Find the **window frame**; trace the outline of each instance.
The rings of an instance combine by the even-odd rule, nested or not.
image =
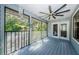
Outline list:
[[[71,36],[72,40],[74,40],[78,45],[79,43],[73,36],[74,36],[73,30],[75,29],[73,29],[74,23],[73,25],[74,20],[73,20],[75,15],[79,10],[79,8],[77,8],[77,9],[72,16],[71,26],[72,25],[71,29],[72,27],[71,32],[72,33]]]

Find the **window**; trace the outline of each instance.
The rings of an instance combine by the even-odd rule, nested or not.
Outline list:
[[[74,15],[73,20],[73,36],[78,42],[79,40],[79,11]]]
[[[29,16],[25,15],[24,13],[23,18],[22,20],[18,12],[14,10],[7,8],[5,8],[5,24],[4,22],[5,28],[5,33],[4,31],[5,37],[5,54],[10,54],[10,53],[15,51],[27,45],[28,38],[29,28],[29,24],[28,19],[29,21]]]

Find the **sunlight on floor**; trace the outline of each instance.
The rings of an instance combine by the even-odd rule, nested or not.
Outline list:
[[[49,41],[46,37],[45,39],[37,42],[37,46],[36,44],[32,45],[29,49],[29,51],[38,49],[43,46],[42,43],[45,43]]]
[[[46,37],[43,41],[44,42],[48,42],[49,41]]]
[[[38,44],[30,47],[29,50],[29,51],[33,50],[33,51],[40,48],[41,46],[42,48],[42,42],[38,42]]]

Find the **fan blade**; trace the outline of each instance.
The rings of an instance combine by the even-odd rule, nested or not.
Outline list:
[[[48,15],[50,14],[43,12],[39,12],[46,15]]]
[[[70,11],[70,9],[68,10],[62,11],[55,14],[58,14]]]
[[[55,18],[57,17],[53,16],[54,19],[57,19]]]
[[[52,13],[52,10],[50,4],[49,7],[49,12]]]
[[[57,18],[52,14],[52,16],[55,20]]]
[[[67,5],[68,4],[65,4],[62,6],[53,13],[55,13],[59,11],[61,9]]]
[[[65,15],[61,15],[57,14],[54,16],[63,16]]]

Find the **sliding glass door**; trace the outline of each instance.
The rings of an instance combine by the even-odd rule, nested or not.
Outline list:
[[[53,24],[53,36],[58,36],[58,24]]]
[[[53,30],[52,34],[53,32],[53,37],[63,39],[69,40],[69,22],[68,21],[64,22],[65,21],[61,22],[52,23],[53,27],[52,25]]]
[[[61,26],[60,32],[62,33],[60,33],[61,37],[67,37],[67,24],[61,24],[60,26]]]

